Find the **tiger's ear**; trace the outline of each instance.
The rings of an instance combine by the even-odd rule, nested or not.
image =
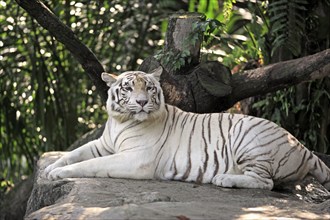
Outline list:
[[[162,75],[163,70],[162,66],[159,66],[159,67],[155,69],[151,72],[148,74],[152,74],[153,78],[154,76],[157,81],[161,80],[160,79],[161,73]]]
[[[117,81],[117,76],[113,74],[108,74],[110,73],[103,72],[101,75],[102,80],[105,82],[106,82],[107,86],[111,87],[112,84]]]

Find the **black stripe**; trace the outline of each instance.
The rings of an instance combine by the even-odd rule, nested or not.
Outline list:
[[[128,140],[134,138],[141,137],[144,135],[135,135],[127,137],[123,140],[122,141],[118,146],[118,150],[119,150],[124,142]]]
[[[109,154],[112,154],[115,153],[106,148],[110,148],[110,147],[105,140],[104,142],[103,139],[103,138],[98,139],[100,140],[101,145],[102,145],[104,150]]]
[[[173,108],[172,115],[172,123],[174,123],[176,115],[176,113],[177,109],[175,108]]]
[[[274,129],[273,132],[269,133],[264,136],[260,137],[262,138],[266,138],[273,135],[278,133],[282,133],[283,132],[278,130],[278,128],[277,130],[275,126],[271,126],[267,128],[258,134],[259,135],[263,134],[264,133],[269,130]]]
[[[237,151],[241,146],[241,144],[245,137],[249,132],[251,132],[252,129],[258,126],[266,120],[261,120],[257,123],[256,123],[249,127],[249,129],[245,130],[245,131],[240,140],[238,144],[236,146],[236,139],[232,147],[234,148],[234,155],[236,155]],[[241,121],[244,119],[242,119],[238,122],[237,123],[241,122],[239,123],[241,123],[241,127],[242,127],[243,122]],[[256,138],[254,137],[251,139],[253,140]],[[240,129],[241,132],[241,128]]]
[[[207,146],[206,144],[204,151],[205,155],[204,168],[204,173],[205,173],[208,166],[209,154],[208,156],[207,150]]]
[[[254,146],[247,151],[244,152],[247,153],[255,149],[256,148],[267,146],[276,141],[288,135],[286,134],[288,133],[284,133],[278,137],[276,137],[270,141],[263,144]],[[242,145],[237,147],[236,150],[235,155],[239,155],[243,154],[241,152],[244,148],[246,151],[246,147],[254,141],[259,135],[257,134],[256,136],[251,139],[248,143],[242,146]],[[238,151],[237,153],[237,149],[241,149]],[[286,142],[284,143],[287,143],[287,139]]]
[[[226,173],[229,169],[229,162],[230,162],[228,157],[227,148],[226,150],[226,157],[224,158],[223,159],[225,163],[224,173]]]
[[[197,120],[195,118],[199,117],[196,115],[198,114],[190,114],[190,121],[191,123],[194,119]]]
[[[188,177],[190,173],[191,169],[191,144],[192,138],[195,128],[196,123],[198,116],[197,118],[197,114],[193,116],[196,116],[194,121],[192,129],[190,135],[188,145],[188,150],[187,154],[188,158],[188,163],[187,168],[182,178],[182,180],[186,180]]]
[[[211,136],[212,138],[211,131],[211,115],[209,114],[208,128],[208,131],[209,143],[211,143]]]
[[[248,153],[243,153],[243,155],[242,153],[240,157],[236,159],[237,164],[242,164],[247,161],[263,161],[261,160],[257,160],[257,158],[261,156],[270,155],[271,151],[272,152],[271,148],[270,150],[264,153],[256,154],[252,155],[248,155]],[[249,158],[245,159],[241,157],[244,157],[245,156],[249,156]]]
[[[90,150],[94,158],[96,158],[96,157],[92,149],[92,147],[90,147]]]
[[[181,128],[184,128],[187,120],[189,116],[189,113],[186,113],[181,123]]]
[[[98,157],[102,157],[102,154],[100,153],[96,144],[94,144],[94,146],[98,155],[100,156]]]
[[[285,179],[290,176],[294,174],[297,174],[301,168],[305,163],[306,161],[305,159],[307,151],[305,151],[302,159],[300,164],[299,165],[295,170],[294,168],[294,171],[284,176],[281,176],[281,179]]]
[[[282,166],[284,166],[289,159],[290,156],[292,152],[296,151],[294,150],[296,149],[292,148],[290,150],[285,153],[285,154],[278,163],[278,166],[275,171],[274,174],[275,175],[279,173]]]
[[[284,133],[285,134],[279,135],[281,136],[276,137],[268,142],[265,143],[257,146],[262,147],[267,146],[280,139],[288,135]]]
[[[241,157],[242,157],[249,154],[252,151],[258,148],[262,148],[266,146],[268,146],[272,143],[276,141],[286,135],[287,134],[283,134],[278,137],[276,137],[268,142],[265,143],[260,145],[256,145],[250,148],[245,147],[248,145],[246,145],[243,147],[241,147],[240,151],[235,154],[235,155],[237,158],[238,159],[235,161],[239,161]]]
[[[197,184],[201,184],[203,180],[203,172],[201,168],[202,167],[199,167],[198,174],[196,181]]]
[[[233,128],[233,132],[232,132],[236,137],[234,143],[233,142],[232,147],[235,147],[236,146],[236,142],[238,139],[238,137],[240,137],[242,129],[243,123],[243,121],[241,121],[245,118],[240,118],[242,119],[239,119],[236,123]],[[250,131],[248,130],[246,130],[246,131],[241,137],[240,143],[237,145],[239,146],[243,139],[244,139],[246,132]],[[239,126],[239,129],[237,133],[236,131],[236,127]]]
[[[233,114],[229,114],[228,117],[228,119],[227,119],[229,122],[229,126],[228,130],[230,130],[232,126],[232,122]]]
[[[167,108],[166,107],[167,113],[164,126],[161,134],[158,139],[155,143],[154,145],[157,145],[158,142],[160,142],[164,134],[166,129],[169,122],[169,112]],[[165,141],[165,143],[169,134],[169,130],[171,129],[168,129],[168,133],[166,138]]]
[[[170,135],[170,131],[171,129],[169,125],[168,127],[167,133],[166,135],[166,139],[165,137],[164,141],[158,151],[155,158],[157,158],[155,159],[159,161],[158,162],[156,166],[155,170],[157,170],[160,162],[161,160],[161,158],[164,152],[159,156],[159,154],[162,150],[167,140],[169,135]],[[161,139],[164,134],[167,127],[168,121],[169,123],[168,117],[169,119],[169,112],[166,117],[164,127],[161,135],[157,141],[156,141],[155,145],[157,145],[157,143],[161,141]],[[166,110],[168,111],[167,107]]]
[[[209,156],[207,150],[208,146],[205,136],[205,129],[204,124],[206,116],[203,118],[202,125],[202,138],[204,142],[204,148],[205,158],[203,168],[204,173],[205,173],[207,168]]]
[[[228,152],[227,147],[230,146],[229,139],[229,133],[226,141],[226,139],[225,139],[222,126],[223,114],[220,114],[221,118],[220,120],[219,118],[219,127],[222,140],[221,156],[222,160],[224,160],[225,165],[224,172],[228,172],[227,171],[229,167],[228,161],[229,163],[228,156]],[[228,144],[227,142],[228,139]]]
[[[253,172],[257,174],[261,177],[263,178],[270,179],[272,176],[269,169],[267,167],[260,163],[253,163],[255,164],[250,164],[247,166],[245,167],[248,167],[252,168],[248,170],[247,171]]]
[[[145,145],[138,145],[130,148],[128,148],[121,150],[121,152],[130,151],[128,150],[137,149],[138,151],[142,151],[146,149],[142,147],[145,147]]]
[[[177,116],[175,121],[173,125],[173,127],[175,130],[179,127],[178,126],[179,119],[181,119],[181,117],[183,113],[184,112],[180,112]]]
[[[230,118],[230,115],[229,115],[227,120],[229,120],[228,135],[228,145],[231,149],[232,151],[233,149],[232,150],[231,140],[231,133],[230,133],[232,122]]]
[[[213,177],[217,174],[219,167],[219,163],[217,153],[214,149],[214,159],[215,169],[213,173]]]
[[[119,98],[119,90],[118,87],[115,91],[117,99],[116,103],[118,103],[118,105],[120,101]]]
[[[173,175],[173,180],[174,178],[177,174],[176,162],[175,159],[178,151],[180,147],[180,142],[177,147],[172,160],[172,164],[171,167],[175,166],[175,173]],[[176,121],[176,123],[174,129],[176,129],[177,123],[179,119],[179,118],[183,112],[180,112],[180,113]],[[180,141],[181,140],[184,129],[181,129],[181,133],[179,137],[180,137]]]
[[[128,125],[119,132],[116,137],[113,143],[115,147],[116,145],[116,143],[118,139],[123,132],[127,132],[127,130],[133,128],[138,125],[142,123],[143,122],[138,121],[134,121],[134,122]]]
[[[171,169],[174,169],[174,171],[172,179],[177,175],[177,173],[176,160],[175,160],[178,150],[180,146],[179,144],[173,156],[171,164]]]
[[[219,121],[219,125],[220,133],[222,142],[221,155],[223,159],[224,157],[225,141],[225,140],[223,132],[222,125],[223,114],[219,114],[220,119],[218,119]],[[219,150],[219,147],[218,148]]]

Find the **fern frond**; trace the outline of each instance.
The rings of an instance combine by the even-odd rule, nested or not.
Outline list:
[[[284,5],[279,5],[276,7],[270,7],[269,12],[270,13],[275,13],[280,11],[287,10],[287,3]]]
[[[301,52],[301,38],[304,31],[306,22],[305,21],[304,12],[308,3],[308,0],[280,0],[278,1],[274,1],[270,3],[268,12],[270,16],[271,32],[274,38],[272,45],[272,55],[279,47],[287,47],[293,55],[298,56]]]
[[[288,0],[278,0],[280,1],[275,1],[270,4],[269,7],[270,8],[277,8],[275,7],[279,5],[283,5],[289,2],[288,1]]]
[[[281,24],[280,19],[282,19],[286,20],[286,19],[288,15],[286,12],[282,12],[270,18],[270,22],[272,23],[272,22],[276,23],[274,22],[279,21]]]
[[[276,33],[284,29],[282,28],[285,28],[286,24],[287,23],[280,23],[275,25],[274,23],[272,30],[273,33]]]

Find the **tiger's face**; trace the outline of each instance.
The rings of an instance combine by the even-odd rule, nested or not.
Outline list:
[[[107,110],[111,116],[122,122],[132,119],[140,121],[155,119],[161,115],[164,109],[164,99],[162,90],[159,83],[159,78],[163,69],[161,67],[149,74],[139,71],[133,71],[125,72],[118,76],[117,78],[106,73],[102,73],[102,78],[110,88],[108,91]]]

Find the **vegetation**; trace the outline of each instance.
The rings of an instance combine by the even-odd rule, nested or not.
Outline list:
[[[238,74],[240,70],[311,54],[330,47],[329,15],[319,10],[330,10],[330,2],[326,0],[318,1],[296,0],[262,1],[258,2],[226,0],[222,3],[214,0],[198,0],[180,1],[175,0],[147,1],[132,0],[96,1],[45,0],[44,3],[66,24],[75,32],[82,42],[94,52],[109,72],[119,72],[137,68],[144,58],[157,53],[163,44],[167,18],[170,13],[180,10],[205,13],[207,19],[204,23],[196,24],[195,31],[205,32],[202,60],[218,60],[231,68],[233,73]],[[96,89],[76,61],[67,50],[43,29],[16,4],[9,0],[0,0],[0,23],[2,31],[0,39],[0,132],[1,136],[0,151],[0,173],[1,189],[5,189],[14,182],[31,173],[36,158],[43,152],[53,150],[64,150],[74,141],[85,132],[99,126],[105,121],[106,115],[100,99],[96,93]],[[330,137],[329,116],[330,85],[329,78],[297,86],[262,97],[255,97],[250,113],[276,121],[290,131],[312,149],[329,153],[330,149],[327,137]]]
[[[1,107],[0,120],[1,141],[0,146],[0,176],[2,185],[8,185],[7,180],[14,181],[32,172],[35,161],[42,152],[53,150],[64,150],[82,134],[104,123],[106,116],[99,97],[95,92],[96,88],[92,84],[76,61],[65,47],[50,36],[48,32],[39,26],[25,11],[12,1],[0,0],[0,22],[2,31],[0,41],[0,84],[1,90],[0,103]],[[99,58],[108,72],[119,72],[130,69],[135,69],[142,59],[154,53],[161,38],[161,33],[160,29],[162,18],[167,13],[164,8],[162,12],[152,1],[111,1],[111,4],[106,1],[66,1],[51,0],[43,2],[66,24],[75,32],[82,42],[88,46]]]
[[[255,68],[259,66],[309,55],[330,48],[330,26],[325,24],[330,18],[324,11],[330,9],[330,1],[311,1],[303,0],[289,1],[285,0],[273,1],[258,1],[254,3],[247,1],[226,0],[222,6],[215,1],[208,1],[210,5],[199,4],[199,7],[193,9],[206,14],[209,19],[216,19],[222,23],[217,30],[210,26],[212,33],[206,39],[204,59],[210,60],[215,59],[230,67],[233,73],[239,72],[239,70]],[[329,142],[330,134],[329,106],[330,96],[330,82],[328,77],[324,79],[303,84],[270,94],[264,97],[255,97],[248,113],[269,119],[281,125],[301,140],[309,149],[330,154]]]

